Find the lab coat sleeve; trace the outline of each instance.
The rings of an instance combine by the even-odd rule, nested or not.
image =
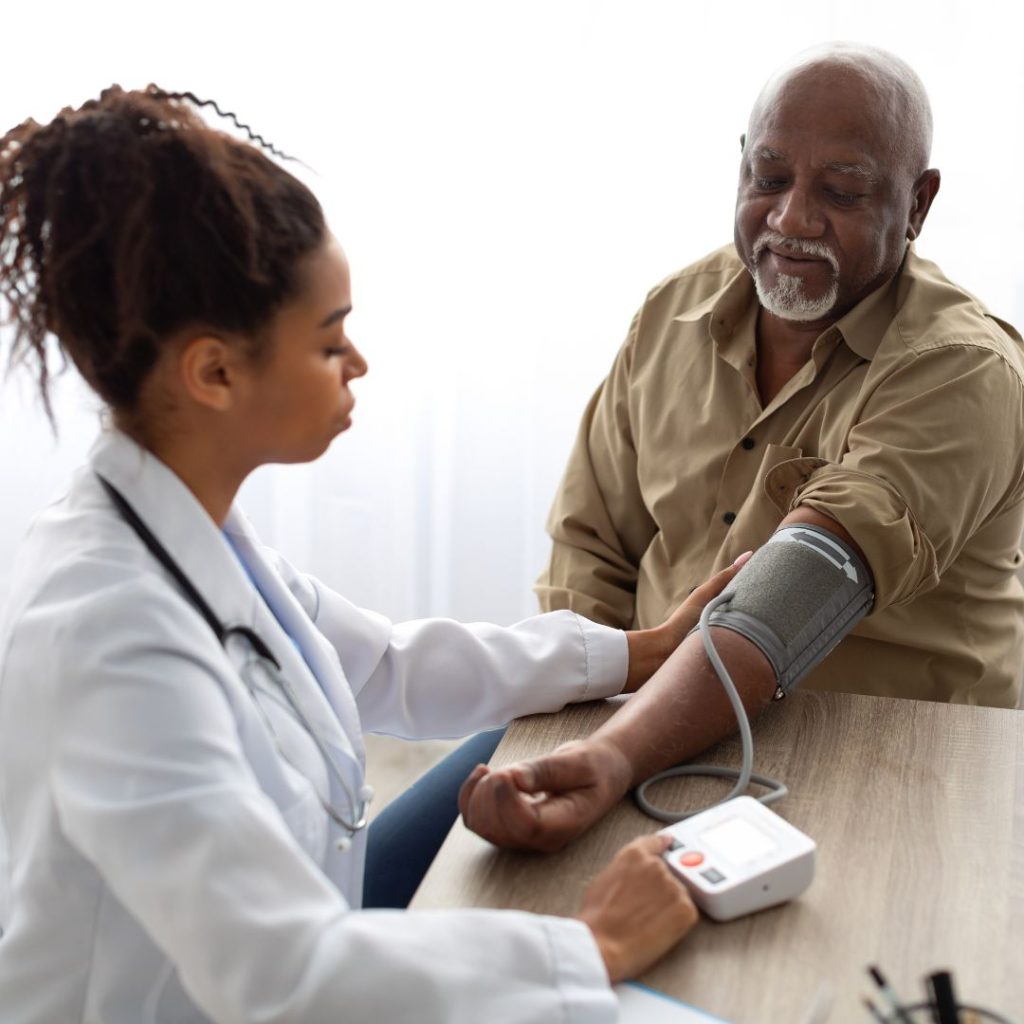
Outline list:
[[[451,737],[501,725],[521,715],[558,711],[568,703],[606,698],[620,693],[626,679],[628,656],[625,634],[567,611],[534,616],[506,628],[485,623],[465,624],[446,619],[427,619],[394,624],[380,616],[360,610],[318,581],[309,581],[316,591],[316,625],[335,647],[356,698],[364,729],[408,738]]]
[[[188,994],[216,1024],[314,1024],[350,1020],[445,1022],[613,1021],[617,1007],[590,932],[579,922],[500,911],[395,914],[351,911],[341,895],[294,841],[275,805],[260,790],[243,750],[224,674],[230,670],[225,655],[193,611],[158,581],[144,579],[94,592],[78,607],[60,607],[59,642],[51,645],[40,684],[58,687],[50,780],[62,832],[97,871],[97,894],[106,886],[171,960]]]

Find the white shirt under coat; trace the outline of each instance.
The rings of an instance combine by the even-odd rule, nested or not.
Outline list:
[[[0,631],[0,810],[8,844],[5,933],[0,940],[0,1017],[11,1024],[262,1024],[359,1022],[604,1022],[616,1019],[616,1002],[590,931],[578,921],[506,911],[356,912],[361,902],[365,829],[344,853],[336,848],[342,831],[325,815],[313,786],[331,787],[330,801],[346,814],[355,813],[310,738],[282,707],[263,701],[289,759],[283,759],[239,671],[252,652],[241,638],[224,646],[112,505],[91,468],[85,468],[64,498],[37,519],[19,554]],[[171,470],[115,430],[100,436],[91,464],[120,490],[225,623],[249,625],[269,645],[354,794],[365,785],[362,730],[416,738],[461,735],[502,724],[514,717],[619,693],[628,667],[624,635],[562,611],[506,627],[435,620],[398,624],[356,607],[260,546],[245,518],[233,508],[223,534]]]

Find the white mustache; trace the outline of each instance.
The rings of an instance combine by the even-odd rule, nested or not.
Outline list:
[[[762,254],[769,246],[790,251],[794,253],[823,259],[827,261],[836,276],[839,272],[839,266],[837,258],[831,249],[824,243],[811,240],[792,239],[770,230],[762,232],[755,241],[753,247],[753,262],[757,262]]]

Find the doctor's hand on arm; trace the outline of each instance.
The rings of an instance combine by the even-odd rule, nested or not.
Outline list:
[[[669,844],[668,837],[656,834],[637,839],[625,846],[605,869],[597,875],[586,891],[578,918],[590,927],[612,983],[634,978],[651,966],[679,941],[697,922],[698,914],[687,890],[671,873],[662,857]]]
[[[729,566],[715,574],[689,594],[687,598],[660,626],[645,630],[631,630],[626,632],[628,651],[628,671],[623,693],[634,693],[658,670],[697,624],[705,605],[724,590],[751,556],[752,552],[744,552]]]

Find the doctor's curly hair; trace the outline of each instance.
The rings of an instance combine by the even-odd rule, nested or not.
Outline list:
[[[56,335],[66,365],[68,357],[104,401],[117,411],[134,412],[143,381],[155,363],[162,343],[178,330],[192,325],[242,334],[252,341],[254,359],[260,356],[262,331],[276,310],[299,290],[297,262],[323,242],[327,232],[322,208],[309,189],[267,155],[285,156],[213,102],[187,93],[169,93],[153,85],[131,92],[114,85],[78,108],[64,108],[48,125],[26,120],[0,138],[0,315],[14,327],[9,364],[34,363],[40,393],[52,421],[48,390],[51,375],[45,336]],[[248,143],[209,126],[197,111],[208,106],[246,132]]]

